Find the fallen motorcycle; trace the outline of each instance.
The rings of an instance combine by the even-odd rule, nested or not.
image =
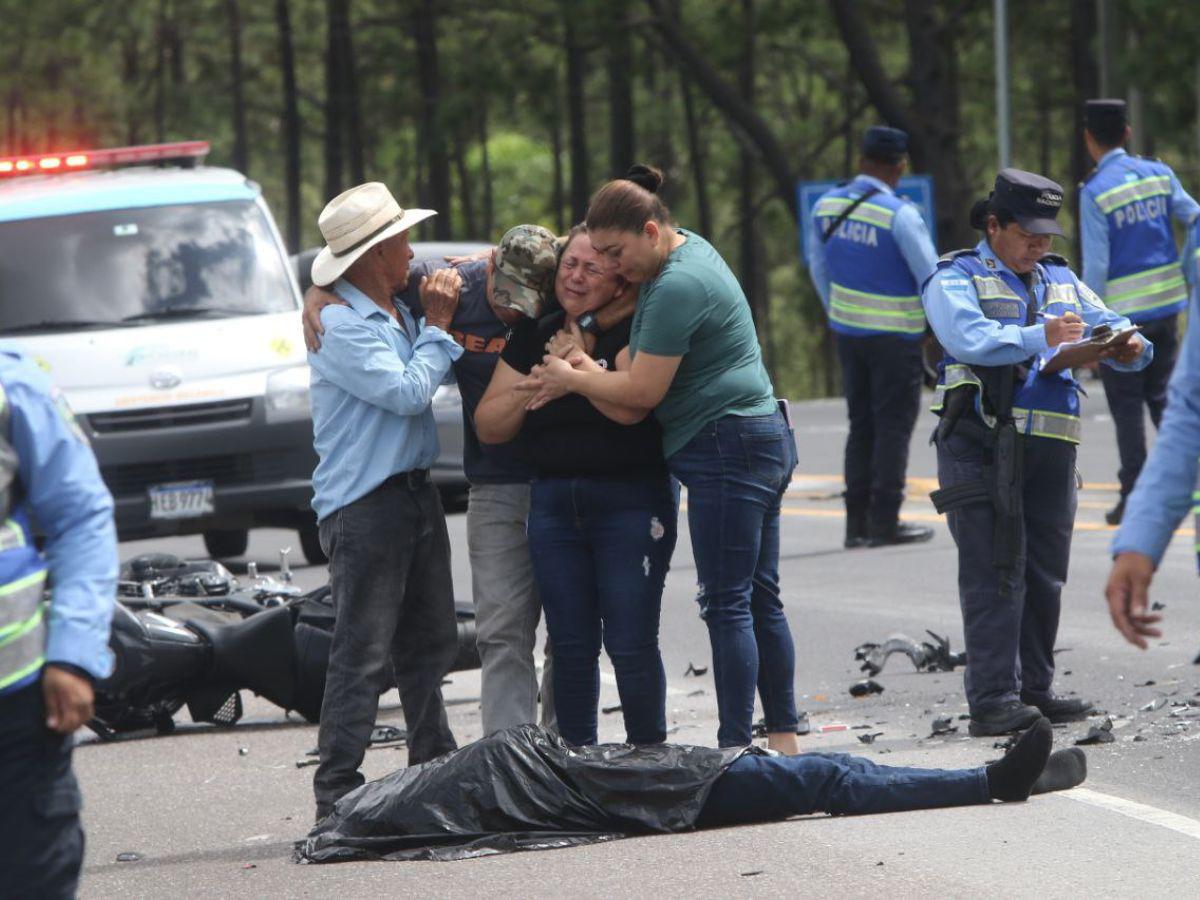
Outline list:
[[[209,560],[182,560],[168,554],[153,554],[132,559],[122,566],[110,641],[116,664],[112,675],[96,684],[95,716],[88,726],[108,740],[120,733],[153,727],[162,735],[174,731],[174,714],[186,705],[193,721],[233,726],[242,716],[241,690],[250,690],[286,710],[294,710],[311,723],[319,720],[335,614],[328,585],[304,594],[292,584],[284,553],[280,579],[261,577],[251,567],[249,584],[243,584],[219,563]],[[479,668],[473,611],[457,607],[459,652],[451,672]]]

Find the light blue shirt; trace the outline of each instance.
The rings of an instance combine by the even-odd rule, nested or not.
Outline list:
[[[112,498],[100,475],[93,452],[60,392],[30,359],[7,345],[0,349],[0,380],[11,408],[10,439],[16,453],[23,505],[45,539],[44,550],[51,588],[45,657],[47,664],[64,663],[78,667],[99,680],[111,674],[114,659],[109,648],[110,623],[115,603],[118,560]]]
[[[1048,361],[1056,351],[1048,351],[1044,322],[1026,326],[1003,324],[983,315],[972,281],[958,270],[949,267],[939,270],[921,293],[926,316],[943,348],[955,358],[970,365],[993,366],[1015,364],[1037,355]],[[1084,285],[1076,279],[1082,306],[1080,315],[1089,330],[1101,324],[1107,324],[1114,330],[1130,326],[1128,319],[1111,311]],[[982,261],[989,269],[998,273],[1005,272],[1020,280],[994,253],[985,238],[976,247]],[[1103,363],[1121,371],[1137,371],[1149,364],[1153,357],[1153,345],[1145,340],[1145,350],[1132,363],[1122,364],[1107,358]],[[1045,283],[1035,274],[1033,288],[1038,307],[1044,306]]]
[[[1080,219],[1083,260],[1082,281],[1102,299],[1106,296],[1106,289],[1109,267],[1109,227],[1107,219],[1093,198],[1084,191],[1080,191]],[[1173,218],[1183,224],[1190,224],[1200,212],[1200,206],[1183,188],[1173,171],[1170,177],[1172,209]],[[1105,154],[1098,162],[1097,169],[1128,154],[1123,148],[1117,147]]]
[[[1168,389],[1168,402],[1153,446],[1127,502],[1121,526],[1110,545],[1113,554],[1129,551],[1141,553],[1159,564],[1179,523],[1192,508],[1192,494],[1197,480],[1197,462],[1200,457],[1200,291],[1197,286],[1194,258],[1196,248],[1194,230],[1184,250],[1183,267],[1190,289],[1190,303],[1187,329]]]
[[[446,331],[415,320],[405,304],[396,304],[403,326],[347,280],[340,278],[332,289],[350,305],[328,305],[320,312],[324,333],[320,352],[307,354],[312,369],[311,394],[315,447],[320,459],[313,476],[314,506],[319,520],[369,493],[394,473],[430,467],[438,456],[438,442],[431,402],[435,390],[448,378],[452,364],[464,351]]]
[[[914,278],[919,286],[934,271],[937,261],[937,255],[923,218],[915,204],[905,203],[895,212],[892,222],[892,235]],[[828,311],[829,305],[830,279],[827,266],[826,245],[822,239],[823,228],[814,214],[808,221],[808,235],[805,243],[807,262],[812,280],[824,307]],[[859,174],[854,181],[864,183],[865,188],[873,187],[893,196],[896,192],[886,183],[869,175]]]

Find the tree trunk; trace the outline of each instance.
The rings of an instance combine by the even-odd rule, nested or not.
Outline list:
[[[341,70],[340,85],[345,105],[343,115],[350,179],[353,184],[361,184],[366,181],[365,146],[361,108],[361,95],[351,21],[350,0],[337,0],[341,37],[340,50]]]
[[[706,169],[706,161],[702,139],[700,135],[693,95],[685,73],[681,69],[679,73],[684,106],[690,165],[694,178],[699,233],[711,240],[713,235],[713,227]]]
[[[1099,92],[1099,73],[1093,46],[1097,32],[1096,3],[1092,0],[1073,0],[1071,7],[1070,30],[1068,47],[1073,89],[1073,130],[1071,136],[1071,180],[1074,185],[1083,181],[1092,165],[1082,136],[1084,128],[1083,105],[1086,99],[1096,97]],[[1072,258],[1081,262],[1081,229],[1076,228],[1072,237]],[[1079,204],[1078,191],[1068,191],[1074,220],[1079,222]]]
[[[563,155],[561,90],[557,84],[552,84],[547,87],[553,94],[550,124],[553,174],[552,201],[553,214],[558,234],[563,236],[572,226],[567,225],[564,217],[565,197]]]
[[[459,201],[463,216],[465,230],[463,236],[470,239],[475,239],[480,236],[475,215],[472,185],[465,159],[465,140],[460,130],[456,129],[454,141],[454,159],[459,191]]]
[[[625,174],[635,161],[635,143],[632,77],[632,32],[627,23],[629,0],[616,0],[610,11],[612,21],[607,38],[606,57],[609,98],[610,176],[617,177]]]
[[[275,9],[280,46],[283,92],[283,124],[285,159],[285,178],[287,205],[285,232],[289,253],[298,253],[301,242],[301,127],[295,71],[293,41],[288,0],[276,0]]]
[[[755,322],[759,325],[761,314],[760,297],[757,296],[758,270],[757,244],[755,231],[756,211],[754,155],[744,144],[739,151],[739,205],[740,215],[739,238],[741,283],[747,295]],[[753,0],[741,0],[741,50],[738,71],[739,90],[742,102],[749,108],[755,108],[755,68],[754,63],[755,41],[754,27],[756,15]]]
[[[489,133],[486,104],[482,104],[478,116],[479,138],[481,153],[481,176],[483,184],[483,209],[482,214],[484,239],[489,241],[495,239],[494,230],[494,200],[489,151]]]
[[[570,164],[570,205],[572,222],[580,222],[585,218],[591,191],[591,182],[588,170],[588,150],[586,140],[586,124],[584,104],[585,52],[580,44],[574,22],[576,13],[569,6],[564,4],[563,11],[567,82],[568,140]]]
[[[324,148],[324,196],[327,201],[340,194],[343,189],[343,172],[344,114],[341,53],[343,21],[338,14],[341,0],[326,0],[326,15],[327,25],[325,63]]]
[[[450,174],[447,146],[439,109],[441,84],[440,80],[437,41],[437,0],[417,0],[413,14],[413,29],[416,48],[418,81],[420,94],[418,134],[419,147],[425,160],[428,177],[425,183],[427,200],[423,201],[439,213],[432,221],[435,239],[444,241],[452,239],[451,197]]]
[[[229,26],[230,50],[231,96],[231,105],[233,140],[233,164],[235,169],[244,175],[249,175],[249,167],[244,90],[244,75],[242,63],[242,25],[239,4],[239,0],[227,0],[226,4]]]
[[[166,127],[165,123],[166,103],[166,57],[167,43],[166,38],[167,0],[159,0],[155,31],[156,55],[154,78],[154,117],[156,141],[160,143],[165,141]]]

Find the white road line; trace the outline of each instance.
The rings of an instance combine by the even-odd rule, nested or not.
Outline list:
[[[1084,788],[1075,788],[1058,794],[1058,796],[1111,811],[1136,820],[1166,828],[1200,841],[1200,820],[1192,818],[1133,801]]]

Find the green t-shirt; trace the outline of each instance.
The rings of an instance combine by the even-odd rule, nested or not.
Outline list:
[[[775,410],[774,391],[763,362],[747,299],[733,273],[713,247],[699,235],[679,229],[687,240],[671,253],[658,277],[641,285],[629,343],[631,357],[640,352],[682,359],[674,380],[655,412],[663,431],[664,455],[668,457],[683,447],[705,425],[725,415],[755,416],[771,414]]]

